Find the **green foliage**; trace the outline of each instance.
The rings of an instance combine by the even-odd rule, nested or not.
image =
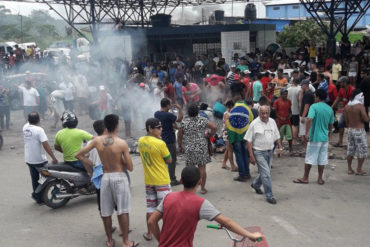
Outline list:
[[[317,45],[322,45],[326,44],[327,37],[318,24],[313,20],[306,20],[304,21],[298,21],[295,25],[285,26],[282,32],[278,34],[277,41],[280,44],[284,47],[299,47],[300,43],[306,40],[313,43]]]
[[[42,50],[47,48],[53,43],[57,41],[71,40],[75,38],[70,35],[68,37],[65,30],[67,26],[63,21],[54,19],[47,11],[37,10],[33,10],[29,16],[12,15],[10,10],[5,8],[6,7],[0,4],[0,42],[5,41],[14,41],[18,43],[24,42],[35,42]]]
[[[365,37],[365,34],[360,32],[350,32],[349,35],[349,40],[352,44],[356,42],[357,40],[361,40],[362,42],[364,35]],[[336,36],[336,41],[339,42],[340,42],[342,38],[342,34],[340,33],[339,32]]]

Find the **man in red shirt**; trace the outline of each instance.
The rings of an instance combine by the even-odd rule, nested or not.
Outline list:
[[[175,101],[175,97],[174,90],[172,83],[167,79],[165,80],[164,89],[164,94],[165,98],[167,98],[171,100],[173,102]]]
[[[292,152],[292,134],[290,118],[291,116],[291,101],[287,98],[288,92],[285,88],[282,88],[280,94],[280,98],[275,101],[273,105],[276,111],[277,119],[277,125],[280,131],[281,142],[284,138],[288,141],[289,145],[289,152]]]
[[[246,230],[229,218],[223,215],[207,200],[196,195],[197,188],[201,183],[201,181],[199,169],[193,166],[187,166],[182,170],[181,177],[182,184],[184,185],[184,190],[167,194],[150,218],[148,223],[154,235],[159,242],[159,247],[192,247],[193,245],[194,234],[199,220],[202,219],[206,219],[210,221],[214,220],[231,231],[239,235],[247,237],[253,241],[263,237],[261,233],[252,233]],[[163,218],[163,225],[161,231],[158,224],[158,223]]]
[[[263,91],[266,93],[268,85],[268,84],[272,79],[270,77],[270,72],[266,71],[264,75],[261,80],[262,85],[263,87]]]
[[[344,128],[346,127],[345,122],[345,118],[343,109],[347,104],[351,98],[354,88],[350,83],[350,81],[348,77],[347,76],[343,76],[338,79],[338,84],[339,82],[341,87],[338,93],[337,97],[331,107],[334,109],[339,102],[342,102],[342,106],[341,111],[342,113],[338,122],[339,134],[339,138],[338,142],[333,146],[338,147],[342,147],[343,145]]]

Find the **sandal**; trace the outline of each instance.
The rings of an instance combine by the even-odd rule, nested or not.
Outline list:
[[[363,171],[359,172],[356,172],[355,175],[360,176],[366,176],[369,174],[367,172]]]
[[[332,145],[335,147],[344,147],[344,145],[342,144],[336,143]]]
[[[308,184],[308,181],[304,181],[301,179],[297,179],[293,180],[293,183],[302,184]]]
[[[143,238],[147,241],[151,241],[152,240],[152,236],[150,239],[146,234],[145,232],[143,235]],[[133,241],[133,243],[134,243],[134,242]]]
[[[139,243],[138,242],[132,241],[131,246],[131,247],[135,247],[139,246]]]
[[[107,240],[106,243],[107,247],[114,247],[115,245],[115,241],[116,240],[112,239],[112,244],[110,244]]]
[[[200,190],[199,193],[204,195],[205,194],[208,192],[205,188],[204,190]]]
[[[226,166],[222,166],[221,168],[226,170],[230,170],[230,168]]]
[[[348,170],[347,173],[349,175],[353,175],[354,173],[354,171],[352,170]]]
[[[325,183],[325,181],[323,180],[320,181],[322,182],[318,181],[316,182],[320,185],[324,185]]]

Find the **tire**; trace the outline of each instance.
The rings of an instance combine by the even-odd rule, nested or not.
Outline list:
[[[64,192],[69,194],[70,186],[66,181],[62,180],[54,180],[49,183],[48,183],[43,191],[43,200],[45,204],[49,207],[54,209],[62,207],[68,203],[68,201],[72,198],[56,199],[54,195],[62,190]]]

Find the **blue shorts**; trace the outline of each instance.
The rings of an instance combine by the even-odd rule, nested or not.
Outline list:
[[[320,165],[324,166],[328,164],[328,142],[308,142],[307,147],[305,161],[306,164],[313,165]]]

